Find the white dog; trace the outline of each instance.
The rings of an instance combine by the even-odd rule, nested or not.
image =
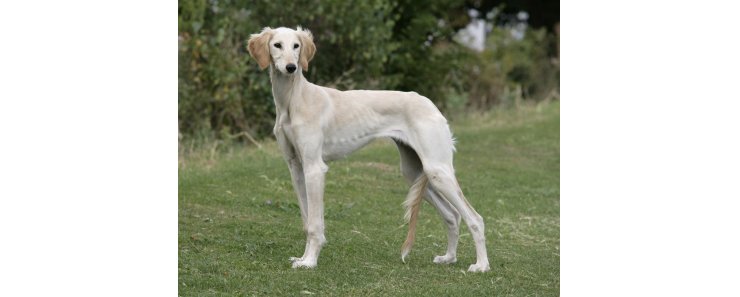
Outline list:
[[[401,172],[412,186],[404,203],[410,229],[402,248],[402,261],[407,256],[413,243],[417,216],[422,197],[435,207],[448,226],[448,245],[446,255],[434,257],[434,263],[455,263],[460,217],[467,224],[475,243],[477,262],[469,267],[468,271],[481,272],[490,270],[485,243],[483,219],[466,200],[456,180],[453,165],[454,141],[446,120],[430,100],[414,92],[356,90],[344,91],[318,86],[307,81],[301,72],[307,70],[316,50],[309,30],[282,28],[272,29],[268,27],[258,34],[252,34],[248,42],[248,51],[257,61],[261,70],[269,66],[276,112],[275,136],[290,170],[295,191],[298,197],[304,229],[308,237],[303,257],[291,258],[293,268],[302,267],[312,268],[316,266],[321,247],[326,243],[324,232],[324,209],[323,198],[325,174],[328,168],[325,162],[341,158],[362,147],[377,138],[388,137],[395,141],[401,156]]]

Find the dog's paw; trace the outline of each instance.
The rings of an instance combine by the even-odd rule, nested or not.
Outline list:
[[[447,254],[440,256],[436,256],[433,261],[434,263],[441,264],[449,264],[456,263],[456,257],[452,255],[448,255]]]
[[[292,268],[314,268],[318,265],[316,260],[310,261],[312,260],[308,260],[296,258],[291,258],[296,260],[294,262],[293,260]]]
[[[469,266],[468,272],[485,272],[490,270],[490,266],[487,264],[489,263],[481,264],[476,263]]]

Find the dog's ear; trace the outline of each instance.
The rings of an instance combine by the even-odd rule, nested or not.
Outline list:
[[[303,71],[307,71],[309,63],[312,59],[315,53],[316,49],[315,45],[313,41],[313,36],[309,30],[298,27],[297,29],[299,38],[302,44],[300,55],[299,62]]]
[[[258,34],[251,34],[249,39],[247,48],[250,54],[258,63],[260,69],[264,69],[269,66],[271,58],[269,52],[269,47],[268,43],[272,35],[272,30],[270,27],[266,27]]]

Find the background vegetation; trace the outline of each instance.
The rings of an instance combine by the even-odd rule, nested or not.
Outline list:
[[[434,0],[429,1],[389,0],[347,1],[337,0],[293,1],[180,0],[178,9],[179,41],[178,98],[179,131],[182,139],[246,139],[247,135],[259,138],[270,134],[274,121],[274,109],[268,75],[259,69],[245,50],[246,41],[251,33],[258,32],[262,27],[303,26],[313,31],[318,52],[306,77],[312,82],[342,89],[378,89],[413,90],[431,99],[446,113],[488,109],[494,106],[511,105],[524,100],[541,100],[547,97],[557,97],[558,75],[556,38],[553,32],[558,12],[536,10],[547,5],[532,6],[530,1],[486,1]],[[480,18],[496,25],[489,29],[486,49],[482,52],[473,51],[455,41],[454,34],[473,20],[469,13],[471,9],[479,11]],[[529,27],[522,40],[511,35],[512,15],[518,11],[518,7],[532,11],[530,22],[539,26]]]

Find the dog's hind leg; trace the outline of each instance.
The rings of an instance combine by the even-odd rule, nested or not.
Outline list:
[[[456,262],[456,252],[459,236],[459,231],[460,215],[450,203],[443,199],[428,186],[424,189],[425,193],[424,199],[437,209],[439,214],[447,225],[448,229],[448,241],[447,254],[435,257],[433,262],[443,264]],[[401,159],[401,171],[410,186],[416,181],[423,172],[422,164],[416,152],[410,147],[402,142],[396,141]],[[413,242],[414,230],[410,229],[407,237],[407,241],[410,239],[409,245]],[[404,259],[410,249],[410,245],[402,249],[402,259]]]
[[[445,255],[435,256],[433,263],[444,264],[454,263],[457,261],[456,254],[459,237],[459,225],[461,217],[458,211],[448,202],[439,196],[439,194],[429,187],[427,187],[427,194],[425,197],[427,201],[435,207],[442,218],[447,225],[448,229],[448,241],[447,250]]]
[[[474,240],[477,259],[476,263],[471,265],[468,270],[472,272],[481,272],[490,270],[488,258],[486,250],[483,218],[476,212],[465,198],[456,179],[453,164],[454,141],[446,121],[438,121],[416,125],[413,130],[414,134],[410,139],[416,142],[413,144],[423,165],[423,170],[429,181],[429,184],[439,196],[453,206],[465,222]]]
[[[452,166],[444,164],[425,163],[424,171],[428,178],[430,184],[442,198],[454,206],[458,211],[467,225],[474,240],[476,251],[477,259],[476,263],[471,265],[468,270],[472,272],[482,272],[490,270],[485,244],[484,225],[483,218],[473,209],[465,198],[455,178]]]

